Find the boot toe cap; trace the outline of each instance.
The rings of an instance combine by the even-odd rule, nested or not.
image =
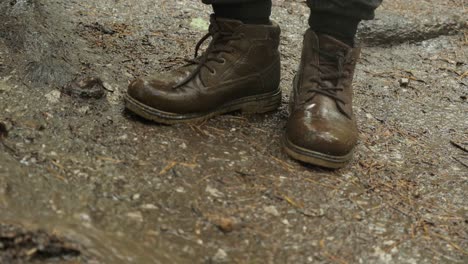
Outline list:
[[[337,157],[349,155],[353,150],[357,141],[357,133],[356,128],[352,120],[344,120],[330,122],[330,120],[318,118],[312,118],[300,117],[296,118],[292,117],[288,123],[286,130],[286,139],[293,145],[306,151],[314,152]]]
[[[153,78],[149,79],[138,78],[130,83],[127,90],[127,95],[133,99],[147,106],[154,108],[160,108],[164,106],[165,98],[171,94],[171,83],[160,80],[163,78],[157,79]]]
[[[137,100],[139,100],[145,98],[145,81],[142,79],[136,79],[130,83],[127,90],[127,94],[133,98]]]

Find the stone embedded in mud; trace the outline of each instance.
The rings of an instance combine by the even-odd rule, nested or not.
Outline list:
[[[69,83],[63,87],[62,92],[73,97],[77,97],[85,99],[103,99],[106,95],[106,89],[101,79],[97,77],[85,77],[83,78],[78,78]]]
[[[271,215],[276,216],[280,216],[280,214],[276,207],[274,206],[267,206],[265,207],[264,208],[265,212]]]
[[[205,191],[209,194],[214,197],[219,198],[224,196],[224,194],[218,190],[210,186],[207,186]]]
[[[401,78],[399,81],[400,86],[403,87],[407,87],[409,85],[410,81],[408,78]]]
[[[0,263],[34,263],[38,262],[43,263],[49,263],[53,261],[66,260],[70,261],[73,259],[79,258],[81,254],[81,247],[74,243],[63,238],[59,237],[55,234],[48,233],[42,230],[37,230],[33,231],[27,230],[22,227],[8,225],[0,223]]]
[[[59,102],[61,97],[61,92],[57,90],[53,90],[45,95],[46,99],[51,103],[54,104]]]
[[[127,213],[127,217],[138,222],[143,222],[143,216],[141,212],[137,211],[135,212],[131,212]]]
[[[0,123],[0,140],[1,140],[7,137],[8,135],[8,130],[6,124],[5,124],[1,122]]]
[[[216,219],[215,224],[221,231],[225,233],[229,233],[233,231],[234,230],[236,226],[236,222],[234,219],[230,218],[220,217],[222,218]]]
[[[214,256],[213,255],[212,261],[216,263],[220,263],[227,262],[228,260],[228,256],[225,250],[222,249],[218,249],[218,250]]]

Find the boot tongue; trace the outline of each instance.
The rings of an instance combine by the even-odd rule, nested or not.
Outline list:
[[[319,53],[320,67],[324,73],[339,73],[337,72],[343,69],[338,68],[345,65],[338,65],[344,62],[339,62],[340,57],[344,58],[348,53],[350,51],[351,47],[340,41],[328,35],[322,34],[317,36],[318,38],[320,54]],[[338,79],[334,80],[330,80],[324,83],[330,83],[331,86],[336,86],[338,82]]]
[[[212,14],[211,18],[209,31],[215,39],[211,40],[212,50],[222,49],[229,43],[228,39],[224,39],[224,37],[229,37],[230,34],[234,34],[239,27],[244,24],[240,21],[236,20],[217,17]],[[205,67],[202,67],[198,75],[199,81],[205,86],[209,86],[215,84],[220,81],[214,76],[211,76],[210,70]],[[215,58],[220,54],[218,53],[213,53],[207,50],[204,55],[202,56],[208,56],[205,65],[213,67],[215,62],[209,60]],[[193,68],[186,68],[189,70],[193,70]],[[192,64],[188,67],[194,67]],[[221,35],[216,35],[221,33]]]
[[[339,56],[343,56],[343,60],[353,48],[344,43],[328,35],[322,35],[318,36],[319,40],[319,44],[320,50],[329,55],[336,56],[336,64],[334,67],[333,63],[321,66],[324,71],[332,73],[340,70],[343,71],[345,66],[344,61],[340,62],[344,64],[338,66],[338,60]],[[350,104],[347,106],[340,101],[336,101],[336,104],[339,110],[349,118],[351,118],[351,114],[352,110],[350,110]],[[330,87],[335,87],[338,85],[339,79],[334,80],[329,80],[324,82],[324,84]],[[320,60],[329,62],[334,59],[326,55],[320,55]],[[342,67],[341,69],[338,69],[338,67]],[[343,100],[347,101],[344,97]]]
[[[325,34],[322,34],[318,35],[320,50],[328,53],[333,54],[340,52],[344,54],[346,54],[351,48],[351,47],[337,39]]]
[[[220,31],[225,32],[233,32],[239,27],[243,25],[242,21],[236,20],[223,18],[215,17],[212,22],[212,23],[216,23],[218,26]]]

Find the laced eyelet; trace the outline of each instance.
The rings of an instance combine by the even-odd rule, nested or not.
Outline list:
[[[217,71],[216,73],[216,70],[213,70],[211,71],[210,72],[211,75],[216,75]]]
[[[226,63],[226,59],[224,58],[219,59],[221,60],[220,64],[223,65]]]

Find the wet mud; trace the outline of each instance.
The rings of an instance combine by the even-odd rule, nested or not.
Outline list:
[[[63,262],[69,259],[77,258],[80,254],[78,246],[67,243],[54,235],[50,235],[43,231],[31,232],[18,227],[2,224],[0,226],[0,249],[2,253],[0,256],[0,263],[16,263],[27,262],[31,263],[54,262]]]
[[[283,104],[279,110],[265,115],[224,115],[202,123],[168,126],[149,123],[124,110],[122,99],[128,82],[136,77],[174,68],[193,55],[194,44],[203,35],[210,10],[196,1],[145,0],[134,2],[108,0],[92,1],[17,0],[0,2],[0,175],[0,263],[167,263],[466,263],[468,259],[468,63],[467,14],[465,1],[387,1],[377,13],[377,20],[361,25],[360,37],[364,47],[355,80],[355,111],[359,121],[360,139],[354,161],[344,169],[331,171],[295,162],[282,152],[280,141],[287,117],[288,94],[300,57],[302,35],[306,28],[308,11],[302,1],[274,1],[273,19],[281,24]]]

